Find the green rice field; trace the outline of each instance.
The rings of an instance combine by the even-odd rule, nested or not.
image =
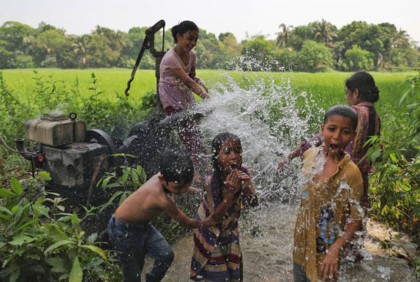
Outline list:
[[[23,102],[36,103],[37,82],[41,80],[46,81],[54,81],[58,90],[85,96],[93,94],[91,88],[93,84],[92,73],[96,79],[97,91],[102,91],[101,98],[113,101],[119,95],[123,95],[131,74],[131,69],[99,69],[77,70],[45,69],[34,70],[26,69],[17,69],[13,70],[1,70],[5,84],[10,91]],[[216,70],[197,70],[197,75],[205,81],[210,90],[218,83],[227,83],[226,76],[230,76],[243,87],[247,87],[256,79],[263,79],[267,82],[282,83],[289,81],[292,88],[298,91],[305,91],[311,93],[315,99],[319,101],[321,106],[326,108],[334,104],[345,104],[344,91],[344,82],[352,73],[335,72],[323,73],[295,73],[291,72],[277,73],[270,73],[264,72],[256,73]],[[402,95],[409,87],[408,80],[417,74],[416,72],[386,73],[372,72],[380,91],[380,99],[377,105],[379,111],[384,104],[397,105]],[[137,104],[145,93],[156,92],[156,80],[154,70],[138,70],[134,80],[131,84],[129,103]]]

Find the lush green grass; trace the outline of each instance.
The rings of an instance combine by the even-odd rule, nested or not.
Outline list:
[[[77,70],[45,69],[34,70],[24,69],[17,70],[2,70],[3,76],[8,87],[20,100],[36,103],[35,93],[37,80],[54,81],[70,92],[77,93],[83,96],[91,95],[93,91],[88,89],[92,86],[92,74],[95,74],[100,91],[104,91],[100,98],[112,101],[116,99],[117,95],[123,95],[132,71],[128,69],[99,69]],[[290,79],[290,85],[296,92],[303,91],[310,92],[323,108],[327,108],[335,104],[345,104],[344,82],[352,73],[335,72],[325,73],[251,73],[231,71],[203,70],[197,70],[198,76],[204,80],[210,89],[218,83],[227,83],[226,75],[230,76],[243,87],[249,86],[253,80],[261,78],[268,82],[283,83],[286,79]],[[401,96],[409,86],[407,80],[417,74],[416,72],[392,73],[382,73],[372,72],[380,91],[380,100],[377,105],[379,111],[386,104],[397,105]],[[156,78],[153,70],[138,70],[131,86],[129,99],[130,103],[137,104],[144,94],[156,91]]]

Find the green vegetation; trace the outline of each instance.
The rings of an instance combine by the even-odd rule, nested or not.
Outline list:
[[[58,195],[53,195],[44,191],[44,182],[48,176],[41,172],[36,178],[27,177],[28,163],[10,149],[16,137],[24,137],[23,121],[59,109],[66,113],[73,111],[92,128],[103,129],[114,137],[126,136],[130,127],[148,116],[156,90],[154,70],[140,70],[132,84],[130,97],[126,97],[123,92],[130,74],[126,69],[106,69],[74,70],[44,69],[35,71],[29,70],[5,70],[0,72],[0,117],[2,124],[0,131],[1,142],[0,151],[4,157],[0,161],[0,207],[0,262],[2,266],[0,277],[13,281],[22,281],[29,277],[42,277],[46,281],[68,280],[73,281],[117,281],[121,276],[112,253],[108,251],[98,235],[86,236],[83,226],[87,218],[98,215],[100,211],[109,208],[110,202],[100,207],[89,207],[73,213],[62,210],[64,200]],[[382,136],[373,141],[370,157],[376,161],[376,172],[371,176],[370,191],[372,200],[371,217],[414,236],[418,236],[420,213],[419,165],[420,123],[419,109],[420,93],[419,89],[420,73],[413,72],[397,73],[387,73],[373,72],[375,79],[381,92],[377,108],[383,122]],[[230,75],[242,88],[252,87],[255,80],[262,78],[267,82],[284,83],[284,79],[288,78],[293,89],[309,92],[319,108],[325,109],[334,104],[344,104],[344,80],[351,74],[342,72],[316,73],[264,72],[253,73],[249,72],[205,70],[199,70],[197,74],[205,80],[210,89],[228,81],[224,74]],[[144,181],[141,167],[130,168],[122,166],[119,173],[109,171],[101,181],[102,188],[125,187],[111,194],[118,202]],[[169,218],[159,218],[156,224],[162,232],[172,240],[184,232],[176,224],[169,223]],[[180,200],[180,205],[186,210],[193,210],[195,206],[185,198]],[[316,128],[320,121],[314,121],[309,126]],[[420,262],[415,260],[417,266]]]
[[[420,68],[420,49],[404,30],[399,30],[392,23],[371,24],[361,21],[353,21],[339,29],[333,24],[322,19],[305,25],[293,27],[280,23],[276,40],[271,40],[262,35],[256,35],[239,42],[233,34],[229,32],[217,35],[200,30],[200,38],[195,49],[197,53],[197,67],[203,69],[220,69],[231,70],[240,65],[242,70],[257,71],[281,71],[285,70],[319,72],[333,69],[343,71],[372,70],[411,70]],[[14,21],[9,21],[0,26],[0,69],[27,68],[62,68],[66,69],[107,68],[115,67],[122,68],[132,68],[145,38],[145,32],[148,27],[133,27],[126,33],[99,26],[89,34],[79,36],[66,34],[65,31],[43,22],[36,28]],[[157,50],[167,51],[173,44],[170,27],[166,27],[165,37],[160,31],[155,34],[155,46]],[[154,69],[155,61],[149,52],[146,52],[140,64],[140,69]]]

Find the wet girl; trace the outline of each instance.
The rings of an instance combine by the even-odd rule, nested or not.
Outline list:
[[[193,49],[196,45],[199,35],[199,30],[196,24],[191,21],[183,21],[171,29],[175,44],[175,46],[167,52],[162,59],[160,66],[159,97],[160,101],[165,112],[168,115],[183,111],[191,107],[195,102],[192,91],[204,99],[209,98],[208,89],[200,79],[196,77],[195,71],[196,61],[196,55]],[[192,155],[195,168],[198,169],[198,155],[203,148],[201,143],[200,132],[194,121],[189,121],[179,132],[180,138],[186,148]]]
[[[221,222],[215,226],[208,229],[199,228],[194,230],[194,248],[191,266],[191,279],[198,281],[202,280],[211,281],[242,281],[242,262],[240,245],[238,220],[242,209],[246,203],[253,207],[258,205],[258,200],[248,168],[242,164],[242,148],[240,140],[236,135],[226,132],[216,136],[212,142],[213,164],[213,174],[206,178],[204,198],[197,213],[196,218],[202,220],[206,218],[214,211],[214,219]]]

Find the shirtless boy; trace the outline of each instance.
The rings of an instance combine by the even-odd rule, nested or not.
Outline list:
[[[108,224],[109,237],[118,253],[125,281],[141,281],[141,275],[146,254],[155,260],[152,270],[146,274],[146,281],[160,281],[164,276],[173,261],[174,253],[165,239],[150,222],[162,213],[166,213],[181,224],[189,228],[208,227],[215,224],[213,217],[203,221],[193,220],[178,208],[171,194],[182,194],[188,192],[197,192],[195,188],[190,187],[194,174],[194,167],[191,159],[186,153],[179,151],[167,151],[162,156],[160,162],[160,172],[152,177],[137,190],[130,195],[117,209]]]

